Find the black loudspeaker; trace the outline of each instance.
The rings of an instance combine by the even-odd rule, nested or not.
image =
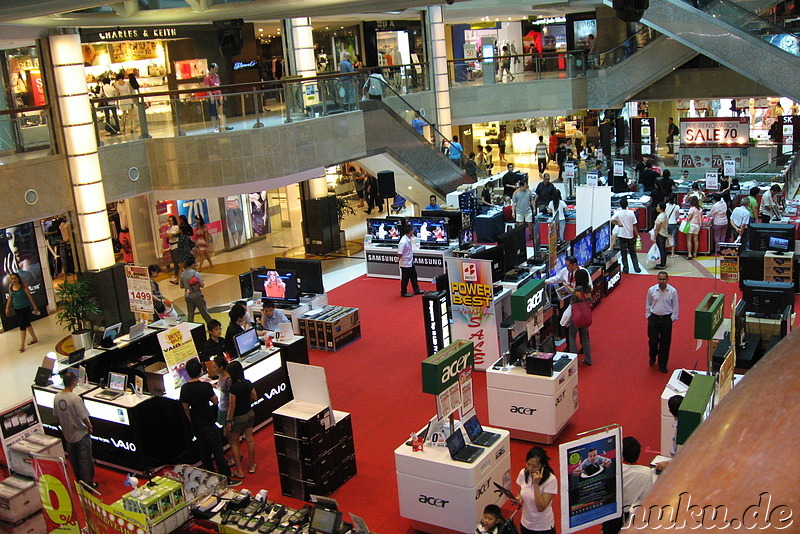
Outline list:
[[[242,30],[244,26],[244,19],[229,19],[231,20],[213,21],[213,27],[217,30],[218,36],[218,44],[220,52],[224,57],[229,57],[241,54],[243,43],[243,39]]]
[[[252,276],[252,272],[248,271],[239,275],[239,281],[241,292],[241,298],[245,299],[249,299],[252,297],[253,289]]]
[[[91,317],[92,323],[96,325],[110,325],[119,322],[123,323],[122,333],[127,333],[129,327],[135,323],[135,318],[130,309],[127,291],[127,283],[124,270],[125,264],[117,263],[113,266],[97,271],[89,271],[82,273],[81,277],[90,285],[92,295],[97,301],[101,310],[100,317]]]
[[[393,171],[382,171],[377,173],[378,191],[380,198],[394,198],[396,194],[395,187],[395,177]]]
[[[626,22],[639,22],[645,12],[649,6],[649,0],[613,0],[612,5],[617,14],[618,18]]]

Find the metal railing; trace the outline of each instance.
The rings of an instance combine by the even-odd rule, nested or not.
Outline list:
[[[568,79],[586,75],[588,52],[584,50],[573,51],[505,55],[491,59],[471,58],[461,58],[448,60],[448,77],[451,86],[484,84],[493,82],[487,80],[488,75],[497,83],[501,83],[507,79],[511,82],[518,81],[533,81],[550,78],[555,79]],[[517,68],[522,63],[522,72]]]
[[[34,149],[42,149],[54,146],[50,116],[50,106],[46,104],[38,106],[0,110],[0,153],[6,154],[23,152]]]
[[[362,97],[365,84],[372,69],[363,69],[352,73],[331,73],[310,78],[288,77],[277,81],[255,82],[218,86],[211,95],[208,88],[203,86],[172,91],[144,92],[126,96],[92,99],[95,113],[96,132],[98,145],[154,137],[170,137],[226,131],[233,129],[261,128],[355,110]],[[428,90],[429,85],[428,65],[423,63],[380,68],[389,88],[398,95]]]
[[[646,46],[662,34],[648,26],[645,26],[623,42],[608,50],[589,58],[589,68],[596,69],[607,68],[617,64],[629,57]]]

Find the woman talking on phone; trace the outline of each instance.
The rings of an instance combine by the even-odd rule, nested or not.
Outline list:
[[[558,493],[558,486],[556,478],[549,464],[549,458],[543,448],[536,446],[529,450],[526,456],[526,467],[521,470],[516,481],[521,488],[516,500],[522,503],[521,534],[556,534],[552,504],[553,496]]]

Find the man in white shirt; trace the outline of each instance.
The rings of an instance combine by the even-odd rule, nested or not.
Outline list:
[[[621,517],[604,522],[602,528],[602,534],[617,534],[627,522],[632,507],[640,505],[644,498],[654,485],[656,474],[652,468],[642,465],[637,465],[641,450],[641,445],[635,437],[629,436],[622,439],[622,453],[624,462],[622,466],[622,493],[623,497],[622,510],[623,514]]]
[[[575,272],[580,269],[586,270],[579,266],[577,259],[573,256],[568,256],[566,259],[566,266],[553,276],[546,279],[546,284],[554,284],[559,283],[569,289],[570,291],[574,289],[575,285]],[[589,280],[590,288],[593,288],[593,284],[590,275]]]
[[[401,297],[411,297],[416,294],[421,294],[424,292],[420,290],[418,283],[416,270],[413,261],[413,247],[412,240],[414,233],[413,229],[410,225],[404,226],[404,234],[399,243],[398,250],[399,264],[401,272]],[[410,280],[414,290],[413,294],[407,292],[407,287]]]
[[[780,184],[773,184],[769,190],[764,193],[761,198],[760,211],[761,223],[769,223],[772,219],[781,219],[780,209],[776,197],[780,196],[781,190]]]
[[[679,309],[679,302],[677,290],[668,283],[669,274],[661,270],[658,274],[658,284],[651,287],[648,291],[646,299],[646,311],[645,315],[648,320],[649,358],[649,365],[653,366],[658,356],[659,369],[663,374],[668,372],[667,366],[671,342],[672,330],[672,323],[678,319]]]
[[[546,172],[547,166],[549,158],[548,149],[548,145],[543,142],[543,136],[539,136],[539,141],[536,146],[536,149],[538,168],[540,176]]]
[[[739,204],[733,211],[730,218],[730,222],[733,229],[737,234],[736,242],[746,241],[747,235],[747,230],[750,219],[750,212],[744,204]],[[746,197],[742,197],[741,201],[746,204]]]
[[[635,247],[636,240],[638,236],[637,220],[635,212],[628,210],[628,199],[624,197],[620,199],[620,209],[613,214],[611,221],[619,227],[617,238],[620,243],[620,248],[622,256],[622,261],[623,273],[628,273],[628,254],[630,254],[634,269],[637,274],[641,272]]]

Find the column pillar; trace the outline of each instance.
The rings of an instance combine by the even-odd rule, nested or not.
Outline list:
[[[291,55],[290,74],[304,78],[311,78],[316,76],[316,60],[314,52],[314,46],[311,22],[307,16],[283,20],[283,24],[286,41],[287,49]],[[319,103],[318,92],[319,88],[316,83],[302,83],[301,87],[303,100],[306,106],[311,106]]]
[[[427,8],[428,34],[431,40],[430,61],[433,76],[436,111],[436,126],[448,140],[452,138],[452,132],[448,73],[445,34],[445,26],[443,22],[443,9],[441,5],[432,5]],[[437,145],[442,140],[437,140]]]
[[[80,36],[70,29],[49,37],[59,113],[61,118],[79,233],[80,246],[87,270],[99,270],[113,265],[115,261],[108,218],[101,170],[90,101],[85,76]]]

